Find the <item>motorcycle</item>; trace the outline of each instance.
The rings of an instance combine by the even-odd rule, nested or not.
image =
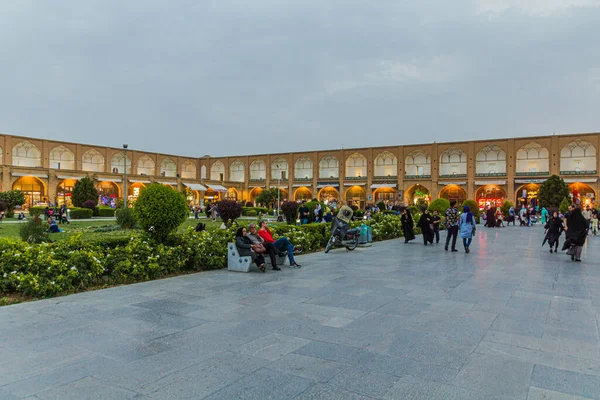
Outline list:
[[[359,228],[349,229],[351,219],[354,211],[348,206],[343,206],[338,213],[338,215],[333,219],[331,229],[331,236],[325,248],[325,253],[327,253],[335,246],[344,246],[348,251],[352,251],[358,246],[360,234]]]

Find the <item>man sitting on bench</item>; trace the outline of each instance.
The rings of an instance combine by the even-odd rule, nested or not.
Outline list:
[[[276,271],[282,270],[277,266],[277,251],[273,243],[267,243],[258,233],[256,228],[256,224],[252,223],[248,226],[249,232],[247,236],[252,242],[252,244],[262,244],[266,249],[271,261],[272,269]]]
[[[263,220],[259,224],[260,230],[259,228],[258,234],[263,238],[266,243],[272,243],[277,250],[287,250],[290,264],[290,268],[299,268],[302,266],[294,261],[294,251],[302,251],[298,249],[295,249],[286,236],[282,237],[276,240],[273,238],[271,232],[269,231],[267,221]]]

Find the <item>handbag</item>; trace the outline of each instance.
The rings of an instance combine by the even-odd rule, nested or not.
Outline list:
[[[254,248],[254,252],[258,254],[264,253],[268,252],[267,251],[263,244],[256,244]]]

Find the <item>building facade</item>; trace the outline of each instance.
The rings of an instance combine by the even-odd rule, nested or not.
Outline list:
[[[104,203],[126,196],[132,201],[146,184],[157,182],[187,193],[190,204],[200,204],[225,198],[251,202],[266,188],[280,188],[282,200],[320,199],[324,201],[335,200],[361,207],[381,201],[397,203],[412,204],[420,197],[430,200],[442,197],[455,200],[475,199],[481,206],[501,204],[504,199],[527,204],[535,203],[540,184],[552,174],[560,175],[568,184],[573,200],[591,204],[596,202],[600,167],[597,152],[600,141],[600,133],[577,134],[431,144],[224,157],[203,157],[195,158],[54,141],[4,135],[0,135],[1,191],[17,189],[26,193],[27,205],[68,202],[75,181],[87,175],[94,180]]]

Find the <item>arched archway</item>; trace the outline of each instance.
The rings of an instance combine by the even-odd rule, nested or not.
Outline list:
[[[141,190],[145,188],[147,186],[143,183],[139,182],[134,182],[129,185],[128,186],[128,200],[127,198],[128,204],[133,204],[141,192]]]
[[[216,202],[221,200],[221,192],[218,192],[210,188],[208,188],[206,192],[204,194],[204,198],[205,204]]]
[[[517,190],[515,196],[515,204],[521,205],[534,206],[538,205],[538,197],[540,185],[535,183],[530,183],[520,186]]]
[[[356,206],[360,209],[364,209],[366,204],[366,193],[364,189],[360,186],[350,186],[346,191],[345,195],[345,199],[348,205],[352,206],[352,205]]]
[[[480,209],[483,209],[487,207],[500,207],[506,198],[506,192],[500,186],[496,185],[486,185],[478,188],[476,192],[476,201]]]
[[[464,188],[458,185],[454,184],[450,184],[443,187],[438,196],[439,198],[443,198],[450,201],[455,200],[458,204],[462,204],[467,198],[467,194]]]
[[[75,179],[63,179],[57,184],[56,199],[59,205],[65,204],[69,207],[73,207],[72,200],[72,192],[74,187],[77,180]]]
[[[302,186],[304,187],[300,187],[295,191],[294,195],[294,199],[295,201],[304,200],[309,201],[313,199],[312,191],[307,187]]]
[[[33,206],[43,202],[44,198],[46,195],[46,187],[43,181],[36,177],[32,176],[26,176],[18,178],[12,185],[12,190],[18,190],[22,192],[25,196],[26,201],[25,205],[29,206]]]
[[[50,167],[56,169],[75,170],[75,157],[73,152],[64,146],[60,145],[52,149],[49,155],[49,161]]]
[[[590,143],[583,140],[575,140],[562,147],[560,155],[560,173],[569,175],[588,174],[597,174],[596,161],[596,148]]]
[[[236,188],[229,188],[226,193],[225,195],[225,199],[228,200],[236,200],[236,202],[239,198],[239,194]]]
[[[389,151],[385,151],[378,154],[374,161],[374,176],[379,177],[397,177],[397,157]]]
[[[40,150],[33,144],[28,141],[24,141],[15,145],[12,150],[12,166],[37,167],[41,167],[42,163]]]
[[[119,187],[115,182],[109,181],[100,181],[96,186],[100,199],[100,203],[104,205],[111,206],[116,206],[116,202],[117,198],[121,197],[121,191]]]
[[[410,152],[405,159],[405,178],[416,177],[431,177],[431,160],[428,154],[421,150],[415,150]]]
[[[251,190],[249,194],[250,200],[250,202],[254,203],[256,205],[255,201],[258,196],[259,196],[261,192],[262,194],[263,188],[256,187]]]
[[[451,147],[443,152],[440,156],[440,166],[439,164],[440,177],[466,177],[467,173],[467,155],[465,151],[459,148]]]
[[[373,196],[375,203],[382,202],[386,203],[387,202],[394,202],[396,199],[397,193],[396,189],[387,187],[389,188],[379,188],[374,191]]]
[[[580,182],[575,182],[568,185],[570,195],[573,203],[576,204],[580,204],[584,206],[591,206],[595,205],[596,201],[596,191],[590,186],[584,183]]]
[[[319,192],[318,197],[319,201],[322,201],[328,204],[332,202],[337,202],[339,198],[339,193],[337,189],[331,186],[330,186],[322,188]]]
[[[104,172],[105,166],[105,161],[104,156],[97,151],[93,149],[87,151],[83,154],[82,161],[82,171],[99,172]]]
[[[431,195],[429,189],[420,184],[416,184],[411,186],[406,190],[404,195],[406,204],[409,206],[415,205],[417,200],[420,198],[424,198],[427,202],[431,202]]]

